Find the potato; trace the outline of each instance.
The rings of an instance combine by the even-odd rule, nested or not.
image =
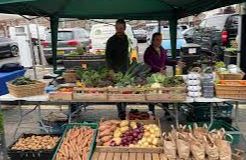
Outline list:
[[[120,127],[124,127],[129,125],[129,121],[127,120],[123,120],[122,122],[121,120]]]
[[[110,125],[100,125],[99,130],[101,132],[111,127]]]
[[[111,131],[110,129],[107,129],[105,130],[104,131],[99,133],[99,137],[102,137],[107,136],[113,133]]]
[[[101,141],[104,143],[109,141],[113,138],[110,134],[110,136],[105,136],[101,138]]]
[[[114,132],[116,130],[117,126],[116,125],[112,125],[110,128],[111,132]]]
[[[123,127],[120,129],[121,133],[124,133],[130,129],[128,128],[130,127],[127,126]]]

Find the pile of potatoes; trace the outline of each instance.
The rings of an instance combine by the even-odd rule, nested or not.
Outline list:
[[[55,148],[59,140],[59,137],[55,136],[50,136],[48,135],[44,136],[32,135],[32,136],[24,138],[20,138],[12,147],[11,149],[14,150],[49,150]]]

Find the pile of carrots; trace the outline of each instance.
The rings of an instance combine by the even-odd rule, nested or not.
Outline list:
[[[91,128],[86,126],[81,126],[83,127],[77,127],[70,129],[67,133],[65,138],[64,138],[60,148],[57,153],[56,158],[55,160],[87,160],[90,151],[90,147],[92,143],[94,132],[95,131]]]

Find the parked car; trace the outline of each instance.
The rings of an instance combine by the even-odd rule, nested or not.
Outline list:
[[[147,31],[143,29],[138,29],[133,31],[134,35],[134,36],[137,40],[139,42],[146,42],[147,40]]]
[[[166,28],[162,27],[161,30],[163,40],[162,41],[162,47],[168,51],[168,57],[169,57],[173,56],[171,54],[171,43],[170,32],[169,28]],[[182,34],[180,29],[177,29],[177,48],[176,46],[177,52],[177,58],[180,54],[180,49],[185,43],[186,45],[186,42]],[[152,39],[152,35],[156,32],[158,32],[158,27],[154,28],[151,35],[149,35],[147,43],[150,44],[151,44]]]
[[[237,33],[238,31],[239,15],[235,14],[225,14],[221,15],[218,15],[210,17],[202,21],[194,35],[193,40],[194,38],[194,43],[196,43],[202,46],[202,48],[211,51],[215,53],[220,60],[223,60],[223,52],[225,48],[230,46],[230,41],[236,39]]]
[[[16,42],[9,38],[5,37],[0,37],[0,56],[5,56],[7,55],[12,56],[14,57],[19,55],[19,50],[17,42]]]
[[[96,24],[92,26],[90,34],[91,46],[90,52],[95,53],[105,54],[106,44],[109,38],[115,34],[115,28],[114,24]],[[132,29],[130,25],[128,23],[126,26],[126,30],[125,32],[130,42],[131,49],[136,50],[138,50],[137,43],[137,39],[134,38]],[[137,55],[133,55],[137,58],[139,57]],[[134,53],[136,53],[135,51]]]
[[[57,58],[58,60],[63,58],[63,56],[75,50],[79,47],[83,47],[85,51],[88,51],[90,46],[89,34],[85,29],[79,28],[68,28],[64,29],[59,29],[58,31],[58,35],[57,54]],[[49,31],[46,36],[46,39],[42,44],[44,48],[44,54],[48,63],[52,64],[52,57],[51,38],[51,34]]]
[[[196,30],[196,28],[194,27],[192,27],[187,29],[183,31],[182,30],[182,35],[183,35],[187,43],[192,43],[193,41],[193,37]]]

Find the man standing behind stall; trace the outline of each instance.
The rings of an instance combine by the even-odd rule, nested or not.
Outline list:
[[[127,35],[125,33],[126,28],[126,24],[124,20],[120,19],[116,21],[115,30],[116,28],[116,34],[109,38],[106,45],[106,60],[108,68],[113,70],[115,72],[120,72],[124,73],[126,72],[128,68],[130,63],[129,52],[129,43]],[[118,105],[117,103],[118,115],[120,119],[125,119],[126,115],[126,104],[124,103],[119,103]]]

